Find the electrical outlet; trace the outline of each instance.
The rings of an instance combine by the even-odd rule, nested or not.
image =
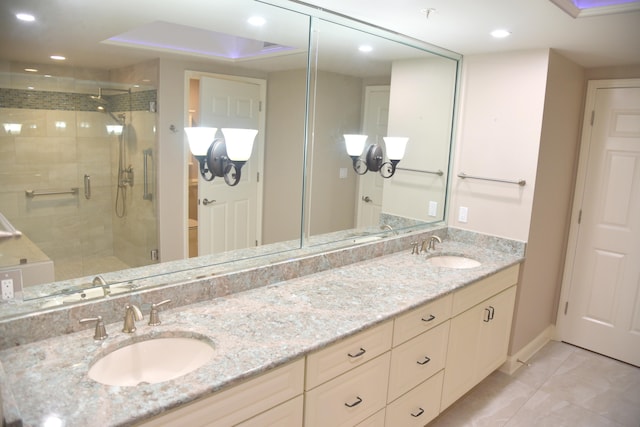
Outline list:
[[[462,223],[467,223],[468,219],[468,208],[466,207],[460,207],[459,210],[459,214],[458,221]]]
[[[429,204],[428,211],[428,215],[432,217],[436,217],[437,213],[437,202],[435,201],[430,201]]]
[[[13,279],[9,278],[5,279],[1,279],[1,292],[2,300],[10,300],[14,299],[14,288]]]
[[[11,302],[22,299],[22,274],[21,270],[4,270],[0,272],[0,302]]]

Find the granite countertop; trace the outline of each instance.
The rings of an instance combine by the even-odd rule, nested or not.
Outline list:
[[[25,426],[41,426],[50,417],[58,417],[65,426],[99,425],[104,426],[130,425],[171,408],[184,404],[301,357],[341,339],[382,322],[522,261],[522,254],[514,254],[454,241],[446,241],[438,245],[437,254],[463,254],[482,262],[481,266],[469,269],[450,269],[429,266],[424,255],[412,255],[405,251],[179,308],[163,307],[161,314],[162,326],[147,326],[148,313],[144,313],[146,319],[137,323],[138,330],[132,335],[121,332],[122,322],[107,325],[108,339],[102,342],[93,341],[93,329],[56,337],[0,351],[0,376],[10,388],[10,396],[17,404],[19,415]],[[211,361],[200,368],[175,380],[132,387],[106,386],[89,379],[87,373],[92,363],[102,355],[133,341],[162,336],[191,336],[210,341],[217,349]]]

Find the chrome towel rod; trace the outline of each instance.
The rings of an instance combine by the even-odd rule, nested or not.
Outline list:
[[[45,190],[41,191],[35,190],[25,190],[26,197],[33,198],[37,196],[53,195],[68,194],[72,194],[77,195],[79,191],[79,187],[74,187],[69,190]]]
[[[422,170],[408,168],[398,167],[397,166],[396,170],[400,170],[407,171],[423,173],[434,174],[440,176],[441,176],[445,173],[441,170],[436,171]]]
[[[467,179],[465,178],[483,180],[488,181],[505,183],[516,184],[520,186],[525,186],[527,181],[523,180],[509,180],[497,179],[481,177],[468,175],[463,172],[460,172],[457,176],[462,179]]]

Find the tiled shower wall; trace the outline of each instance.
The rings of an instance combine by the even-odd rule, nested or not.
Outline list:
[[[57,273],[56,280],[65,279],[65,270],[72,277],[99,272],[92,266],[99,265],[102,258],[114,257],[123,264],[119,268],[150,264],[149,250],[156,247],[155,200],[143,200],[143,150],[151,149],[148,174],[150,191],[155,194],[155,113],[149,111],[149,103],[156,100],[156,90],[104,97],[108,100],[108,110],[126,113],[126,127],[127,165],[132,164],[134,171],[134,186],[127,189],[127,217],[117,218],[114,210],[118,156],[118,137],[107,134],[105,124],[116,124],[109,114],[96,111],[97,104],[86,94],[24,90],[0,88],[0,211],[54,261]],[[79,187],[79,193],[26,198],[25,190],[67,190]],[[3,123],[22,123],[20,134],[10,134],[2,127]],[[91,197],[86,199],[84,192],[84,174],[91,176]]]

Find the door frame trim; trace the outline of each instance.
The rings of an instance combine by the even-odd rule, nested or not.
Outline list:
[[[595,107],[597,89],[620,88],[635,88],[640,87],[640,79],[609,79],[607,80],[588,80],[587,85],[587,92],[585,103],[576,180],[573,196],[573,202],[565,260],[565,266],[562,277],[561,287],[558,310],[556,318],[556,340],[562,340],[566,338],[567,332],[565,309],[571,290],[571,281],[573,274],[580,226],[578,222],[583,203],[589,152],[591,145],[592,130],[591,117]]]

